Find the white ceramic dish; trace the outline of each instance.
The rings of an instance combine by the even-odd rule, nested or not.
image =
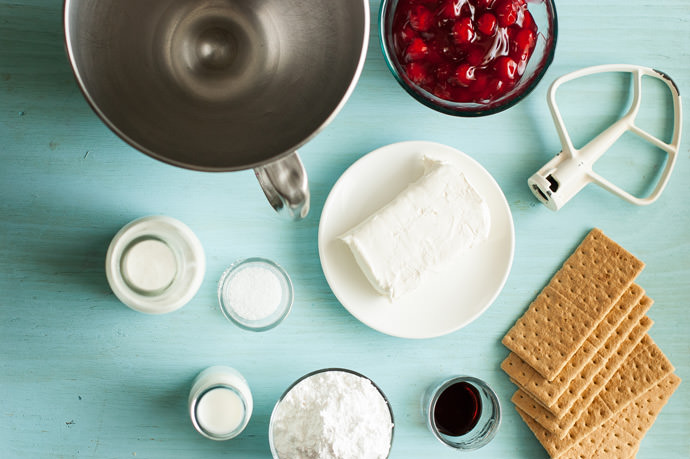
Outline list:
[[[363,323],[383,333],[404,338],[429,338],[444,335],[462,328],[481,315],[493,302],[505,284],[513,261],[515,240],[512,216],[504,195],[493,177],[476,161],[458,150],[437,143],[417,141],[387,145],[364,156],[347,169],[333,187],[325,203],[320,220],[318,243],[320,258],[325,277],[336,297],[350,313]],[[429,273],[418,288],[392,301],[376,292],[361,271],[348,247],[338,237],[387,203],[423,173],[422,158],[424,154],[460,165],[471,185],[486,199],[490,209],[492,222],[489,239],[472,249],[442,272]]]

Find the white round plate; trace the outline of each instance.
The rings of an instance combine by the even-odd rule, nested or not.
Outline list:
[[[437,143],[418,141],[412,141],[388,145],[367,154],[346,170],[333,187],[324,206],[319,224],[318,243],[320,258],[325,277],[336,297],[349,312],[363,323],[385,334],[406,338],[429,338],[451,333],[469,324],[489,307],[503,288],[512,264],[515,240],[512,216],[507,202],[500,188],[491,175],[476,161],[458,150]],[[469,250],[443,271],[428,273],[417,288],[392,301],[376,292],[361,271],[348,247],[339,237],[387,203],[423,174],[422,159],[424,155],[454,163],[461,167],[467,179],[488,203],[491,215],[491,228],[488,240]]]

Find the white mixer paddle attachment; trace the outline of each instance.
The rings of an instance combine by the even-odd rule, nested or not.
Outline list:
[[[681,138],[682,115],[681,100],[677,86],[669,76],[663,72],[645,67],[630,65],[602,65],[582,69],[560,77],[553,82],[548,93],[547,100],[562,146],[562,151],[528,179],[528,185],[536,197],[551,210],[557,211],[589,183],[594,183],[635,205],[648,205],[655,201],[665,188],[675,164]],[[634,96],[630,109],[625,115],[580,149],[575,149],[568,135],[562,118],[555,101],[555,94],[561,84],[585,76],[605,72],[626,72],[632,74],[634,83]],[[666,165],[653,191],[646,197],[633,196],[599,175],[593,171],[593,164],[627,131],[631,131],[668,154]],[[665,143],[636,126],[635,121],[641,105],[642,78],[645,75],[659,79],[664,82],[671,92],[673,100],[674,120],[674,129],[671,143]]]

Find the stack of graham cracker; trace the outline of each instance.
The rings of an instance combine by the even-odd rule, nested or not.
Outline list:
[[[518,412],[552,458],[629,458],[635,455],[642,437],[651,426],[665,403],[680,383],[680,378],[673,374],[674,367],[647,334],[653,322],[645,315],[652,303],[642,288],[632,282],[644,267],[643,263],[598,230],[593,229],[503,339],[503,344],[512,351],[501,366],[519,388],[512,398]]]

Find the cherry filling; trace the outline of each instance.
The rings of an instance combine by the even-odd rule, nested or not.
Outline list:
[[[522,76],[535,47],[537,35],[537,27],[527,7],[525,0],[400,0],[395,11],[392,27],[394,53],[408,78],[420,87],[442,99],[457,102],[486,103],[499,98],[512,89]]]

